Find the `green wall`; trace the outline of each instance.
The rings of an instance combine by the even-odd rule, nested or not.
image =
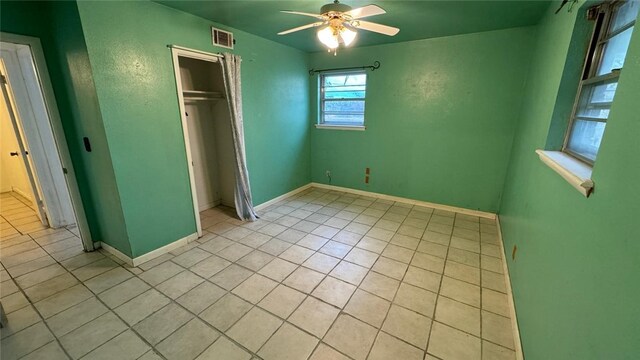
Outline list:
[[[168,43],[211,52],[225,50],[211,45],[210,21],[148,1],[104,2],[80,1],[78,5],[95,83],[131,245],[131,255],[137,257],[195,232],[195,222],[171,56]],[[308,94],[307,55],[300,51],[238,31],[233,31],[237,42],[235,52],[243,57],[242,72],[246,150],[254,203],[258,204],[308,183],[310,179],[310,153],[308,120],[309,106]]]
[[[582,196],[557,174],[540,161],[534,151],[545,146],[561,84],[565,62],[583,54],[569,51],[574,24],[580,13],[563,11],[554,16],[552,6],[538,28],[538,34],[518,129],[515,137],[500,214],[506,252],[510,255],[513,244],[519,247],[515,261],[509,257],[508,262],[523,347],[527,359],[637,359],[640,340],[640,279],[640,228],[638,224],[640,201],[638,196],[640,119],[638,104],[640,89],[640,33],[634,33],[593,174],[595,191],[588,199]]]
[[[503,30],[368,47],[340,50],[337,56],[326,52],[312,54],[311,61],[315,69],[370,65],[376,60],[381,62],[380,69],[368,73],[364,132],[318,129],[312,130],[312,178],[314,182],[327,183],[326,169],[332,172],[332,184],[352,188],[472,209],[494,212],[498,210],[513,136],[521,103],[521,95],[531,53],[532,27]],[[312,123],[317,122],[317,80],[314,76],[311,88],[313,102]],[[365,167],[371,168],[370,185],[364,183]]]
[[[130,253],[130,249],[110,158],[99,110],[88,57],[76,6],[74,2],[29,2],[1,1],[0,6],[0,29],[4,32],[40,38],[66,138],[93,240],[102,241],[126,253]],[[89,153],[84,150],[82,139],[85,135],[91,139],[93,152]]]

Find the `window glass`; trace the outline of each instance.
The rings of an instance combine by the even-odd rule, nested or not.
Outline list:
[[[594,162],[605,130],[606,123],[590,121],[576,120],[574,123],[573,130],[569,139],[569,144],[568,148],[572,151]]]
[[[621,5],[619,9],[614,16],[611,23],[611,27],[609,32],[612,33],[620,29],[629,24],[637,18],[638,12],[640,8],[640,2],[636,0],[637,1],[628,1]]]
[[[632,27],[613,37],[605,44],[602,60],[598,71],[598,75],[602,75],[610,73],[615,69],[621,69],[623,66],[627,51],[631,38],[633,27]]]
[[[330,125],[341,125],[360,126],[364,125],[364,119],[366,88],[366,73],[363,71],[355,72],[333,73],[321,74],[321,81],[320,98],[321,106],[320,123]]]

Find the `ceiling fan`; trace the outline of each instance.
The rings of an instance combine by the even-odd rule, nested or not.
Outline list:
[[[281,11],[285,13],[314,17],[320,21],[283,31],[278,33],[278,35],[286,35],[294,32],[311,28],[320,27],[317,33],[318,39],[327,47],[329,52],[333,49],[334,53],[342,42],[346,47],[353,43],[357,34],[358,29],[370,31],[390,36],[394,36],[399,32],[398,28],[361,20],[360,19],[371,16],[385,14],[385,10],[376,5],[369,5],[354,9],[347,5],[334,0],[334,2],[321,7],[320,14],[316,14],[296,11]]]

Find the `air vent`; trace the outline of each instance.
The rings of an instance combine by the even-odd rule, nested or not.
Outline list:
[[[233,34],[229,32],[212,27],[212,34],[213,44],[217,46],[233,49],[234,45]]]

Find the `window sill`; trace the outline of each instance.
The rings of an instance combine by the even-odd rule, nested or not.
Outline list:
[[[341,125],[333,125],[319,124],[315,124],[315,127],[318,129],[340,130],[357,131],[365,131],[366,127],[366,126]]]
[[[593,181],[591,180],[592,168],[586,164],[560,151],[554,151],[536,150],[536,152],[540,158],[540,160],[560,175],[571,185],[587,198],[590,195],[594,187]]]

